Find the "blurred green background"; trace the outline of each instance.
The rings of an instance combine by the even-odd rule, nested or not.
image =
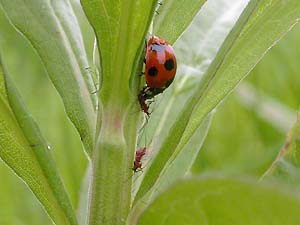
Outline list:
[[[284,143],[286,134],[293,123],[299,106],[300,92],[300,78],[299,74],[300,68],[300,46],[299,42],[300,36],[300,26],[298,25],[280,41],[278,45],[271,49],[248,77],[218,108],[206,140],[195,164],[192,172],[199,173],[214,171],[236,175],[247,175],[260,177],[270,165]],[[5,41],[0,41],[0,46],[5,63],[29,109],[35,117],[50,145],[74,205],[78,206],[78,197],[81,185],[81,180],[84,175],[87,164],[79,137],[71,123],[66,117],[61,100],[50,82],[38,57],[28,42],[10,26],[0,9],[0,26],[7,31]],[[1,161],[0,166],[0,225],[16,225],[27,224],[32,225],[51,224],[38,202],[23,182],[21,182]],[[92,56],[93,34],[78,6],[74,5],[79,17],[88,55]]]
[[[287,133],[296,121],[296,114],[299,108],[300,98],[300,65],[299,61],[300,57],[299,41],[300,35],[300,26],[298,24],[274,47],[269,51],[248,76],[230,96],[219,106],[214,118],[206,140],[201,150],[193,171],[198,172],[215,171],[237,175],[242,174],[257,176],[261,176],[271,164],[284,144]]]

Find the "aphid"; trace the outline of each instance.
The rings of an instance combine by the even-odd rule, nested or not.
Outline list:
[[[149,115],[149,105],[146,101],[152,98],[156,95],[162,93],[173,81],[176,73],[177,65],[175,54],[173,48],[164,40],[156,36],[152,36],[149,40],[146,45],[146,53],[144,61],[146,65],[145,68],[145,72],[146,86],[139,92],[138,99],[142,110],[145,114]]]
[[[143,157],[146,153],[147,148],[145,147],[138,149],[135,154],[135,158],[134,163],[132,170],[135,172],[137,172],[141,170],[142,170],[142,163],[141,161]]]
[[[147,99],[144,93],[145,93],[144,90],[146,88],[148,87],[146,87],[139,93],[138,98],[138,100],[140,104],[140,106],[143,112],[148,116],[150,116],[149,107],[149,106],[146,102]]]

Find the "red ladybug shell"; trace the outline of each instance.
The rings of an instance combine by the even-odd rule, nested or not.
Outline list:
[[[147,86],[151,88],[167,88],[172,82],[174,78],[176,73],[177,65],[176,59],[173,48],[164,40],[153,35],[149,40],[146,47],[146,55],[145,60],[146,66],[145,71],[145,75]]]

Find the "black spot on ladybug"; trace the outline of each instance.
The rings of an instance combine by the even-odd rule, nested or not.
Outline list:
[[[155,43],[151,45],[151,50],[157,52],[163,52],[165,48],[165,46],[157,43]]]
[[[164,64],[165,69],[169,71],[173,70],[174,66],[174,62],[173,59],[168,59]]]
[[[148,70],[148,74],[151,76],[156,76],[158,73],[158,71],[156,67],[152,67]]]

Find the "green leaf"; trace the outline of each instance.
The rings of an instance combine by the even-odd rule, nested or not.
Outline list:
[[[158,36],[166,40],[170,43],[173,44],[192,21],[196,14],[207,0],[164,0],[158,10],[158,15],[156,15],[154,22],[154,28],[153,33]]]
[[[147,197],[151,200],[151,197],[158,193],[162,190],[166,188],[166,187],[187,174],[192,166],[198,154],[207,135],[211,122],[213,114],[211,114],[205,120],[197,130],[189,142],[182,151],[175,153],[170,157],[169,161],[165,164],[164,169],[160,174],[160,175],[157,179],[156,184],[152,187],[153,192],[147,194],[152,195]],[[146,201],[144,197],[141,201],[141,205],[144,206]],[[144,177],[137,174],[139,176],[136,182],[138,182]],[[138,190],[138,186],[133,188],[134,190]],[[146,165],[152,161],[148,162],[142,163]],[[145,170],[148,168],[145,166]]]
[[[222,99],[230,93],[243,78],[247,75],[270,48],[274,45],[297,23],[300,16],[300,2],[295,0],[290,0],[286,2],[274,1],[267,0],[259,1],[252,0],[248,5],[247,8],[228,37],[223,44],[216,58],[210,67],[206,75],[205,80],[199,87],[198,92],[194,97],[197,101],[192,117],[181,140],[182,146],[209,112],[215,108]],[[270,13],[272,11],[277,13]]]
[[[5,83],[5,79],[2,66],[2,63],[0,63],[0,94],[2,97],[4,102],[8,103],[8,99],[6,91]]]
[[[0,157],[28,186],[33,192],[39,200],[55,224],[68,224],[77,225],[77,220],[66,192],[47,145],[38,127],[24,105],[9,76],[4,69],[4,73],[0,72],[0,74],[5,76],[6,89],[8,94],[6,99],[1,93],[0,100],[0,121],[1,125],[0,132]],[[3,77],[0,81],[4,82]]]
[[[102,84],[100,94],[101,102],[105,107],[107,101],[125,104],[129,103],[128,96],[128,86],[123,84],[128,83],[132,75],[133,79],[137,80],[139,74],[135,71],[140,62],[141,54],[144,47],[144,39],[153,14],[154,9],[156,6],[156,0],[146,1],[145,0],[138,2],[132,1],[121,3],[117,1],[112,1],[108,3],[88,0],[81,0],[81,3],[88,18],[96,34],[99,50],[101,66],[101,82]],[[129,96],[132,98],[136,100],[136,96]],[[130,27],[130,33],[125,33],[127,32]],[[133,11],[136,14],[133,16]],[[138,91],[134,89],[133,92]]]
[[[89,189],[91,184],[92,170],[90,163],[86,169],[85,174],[85,175],[82,180],[82,182],[80,190],[80,194],[78,210],[78,220],[80,225],[83,225],[87,224],[88,219],[89,203],[89,197],[87,193],[89,193]]]
[[[19,0],[1,0],[0,4],[5,12],[11,23],[28,39],[39,55],[54,85],[62,98],[67,114],[77,129],[85,146],[86,151],[90,154],[93,148],[96,118],[95,109],[95,100],[91,93],[95,90],[89,70],[84,69],[88,67],[81,36],[79,31],[77,22],[72,9],[68,1],[48,1],[44,0],[40,1],[31,0],[26,2]],[[0,30],[1,33],[6,31]]]
[[[20,178],[14,175],[11,169],[2,161],[0,164],[0,172],[1,180],[0,203],[1,209],[0,224],[8,224],[19,225],[23,224],[38,225],[53,225],[52,221],[43,208],[42,208],[40,203]],[[19,204],[14,204],[17,202]]]
[[[129,221],[132,221],[147,205],[150,202],[154,199],[156,195],[182,177],[184,177],[190,170],[198,154],[207,135],[211,122],[213,114],[210,114],[197,130],[189,142],[182,151],[173,154],[169,161],[165,164],[164,169],[161,173],[152,189],[144,196],[140,199],[133,199],[137,201],[129,216]],[[140,181],[144,177],[140,176],[138,179],[134,179],[135,183],[133,190],[137,191],[139,187]],[[142,163],[147,166],[147,161],[146,163]]]
[[[195,93],[187,102],[184,109],[178,117],[179,118],[170,131],[153,163],[147,172],[137,196],[138,198],[144,195],[154,184],[165,163],[171,156],[175,152],[179,152],[185,146],[209,112],[211,112],[234,88],[252,69],[268,50],[284,35],[288,32],[295,23],[297,23],[300,16],[300,2],[295,0],[291,0],[283,2],[279,1],[263,0],[251,0],[238,21],[224,42],[215,59],[212,63],[202,79]]]
[[[137,224],[142,225],[154,224],[175,225],[187,224],[192,225],[207,225],[205,224],[216,225],[248,224],[255,225],[264,225],[268,224],[277,225],[292,225],[300,223],[300,215],[298,211],[300,204],[299,196],[284,190],[284,187],[275,184],[271,185],[263,185],[253,181],[221,178],[210,176],[211,177],[193,178],[180,182],[167,190],[158,197],[140,217]]]
[[[165,165],[164,170],[160,175],[157,181],[157,185],[153,187],[156,193],[166,188],[166,187],[187,174],[192,166],[200,150],[209,130],[213,114],[210,114],[203,122],[198,128],[197,130],[191,138],[188,143],[180,152],[174,152],[172,156],[169,160]]]

